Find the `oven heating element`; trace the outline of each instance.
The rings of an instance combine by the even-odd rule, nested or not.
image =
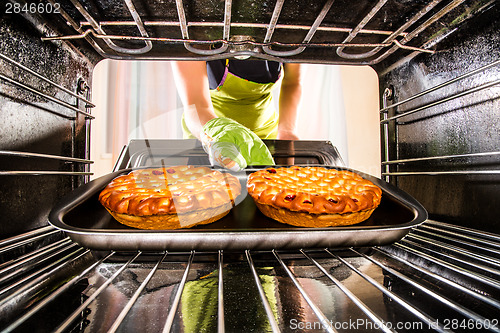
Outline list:
[[[98,53],[107,58],[122,59],[135,59],[155,57],[147,54],[153,49],[153,44],[183,45],[190,54],[211,58],[219,55],[231,53],[243,45],[247,48],[246,52],[258,57],[267,58],[285,58],[298,55],[308,48],[313,49],[321,48],[332,49],[339,56],[338,63],[349,63],[369,65],[377,64],[399,49],[434,54],[432,48],[441,36],[436,36],[419,46],[411,46],[407,44],[454,9],[462,4],[466,0],[455,0],[447,2],[440,0],[432,0],[410,17],[394,31],[368,29],[364,28],[377,15],[387,2],[387,0],[379,0],[363,18],[353,27],[322,25],[324,19],[334,5],[334,0],[326,1],[310,26],[290,23],[278,24],[285,0],[276,1],[270,20],[266,23],[232,21],[233,0],[225,0],[222,13],[217,13],[223,19],[219,22],[195,21],[188,21],[183,0],[175,0],[177,17],[170,20],[144,20],[131,0],[124,0],[115,6],[126,7],[132,20],[98,20],[77,0],[70,1],[85,20],[77,23],[62,7],[59,13],[75,31],[77,35],[52,35],[41,38],[46,41],[62,40],[86,39]],[[265,30],[263,41],[258,42],[249,37],[242,40],[231,40],[230,31],[239,28]],[[204,40],[191,38],[189,28],[202,28],[207,29],[222,28],[221,39]],[[159,29],[173,28],[180,29],[181,34],[180,38],[153,36],[148,31],[155,31]],[[106,33],[105,28],[136,28],[140,36],[135,33],[128,35]],[[312,39],[317,32],[325,32],[335,36],[338,41],[319,42]],[[384,38],[378,42],[357,43],[352,41],[358,36],[369,35]],[[286,32],[287,36],[293,36],[293,42],[273,41],[273,36],[277,30]],[[114,41],[131,42],[143,42],[144,46],[137,48],[133,46],[118,46]],[[362,49],[362,53],[345,52],[348,48],[353,50]],[[262,54],[252,51],[256,46],[262,50]],[[302,40],[298,39],[306,31],[306,35]],[[440,9],[429,15],[435,7]],[[48,1],[54,5],[57,4],[52,0]],[[274,46],[283,50],[273,49]],[[411,26],[412,30],[406,32]],[[349,35],[342,39],[345,34]],[[195,46],[206,46],[201,48]]]

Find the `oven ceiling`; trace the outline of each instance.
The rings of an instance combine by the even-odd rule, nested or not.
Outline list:
[[[182,0],[71,0],[57,1],[49,0],[55,6],[60,3],[60,15],[47,14],[46,22],[53,29],[44,36],[46,41],[66,39],[75,43],[84,38],[103,57],[117,59],[195,59],[206,60],[238,55],[277,60],[340,64],[357,64],[374,65],[390,57],[400,58],[413,52],[422,53],[433,53],[438,49],[440,41],[451,34],[469,18],[496,5],[494,0],[467,1],[463,0],[390,0],[368,1],[334,0],[311,1],[295,0],[198,0],[194,1]]]

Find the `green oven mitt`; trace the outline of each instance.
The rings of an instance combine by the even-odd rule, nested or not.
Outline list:
[[[274,161],[270,152],[267,147],[259,137],[249,129],[235,121],[228,118],[214,118],[207,122],[203,127],[203,132],[201,135],[202,146],[209,156],[211,165],[216,165],[224,167],[233,171],[240,171],[247,167],[247,165],[274,165]]]

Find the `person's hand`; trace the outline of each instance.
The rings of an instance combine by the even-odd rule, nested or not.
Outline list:
[[[238,171],[242,170],[248,165],[274,165],[274,161],[270,152],[267,147],[259,137],[249,129],[233,120],[226,118],[214,118],[207,122],[203,127],[203,131],[200,138],[202,142],[204,149],[209,156],[211,165],[216,165],[224,167],[234,171]]]
[[[203,144],[204,149],[207,153],[209,157],[210,164],[213,165],[220,166],[233,171],[240,171],[247,167],[247,163],[243,156],[236,145],[230,142],[204,141],[207,142]]]
[[[286,130],[282,130],[278,129],[277,139],[284,140],[299,140],[299,138],[295,133],[294,131]]]

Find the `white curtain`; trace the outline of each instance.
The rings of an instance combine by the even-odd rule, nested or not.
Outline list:
[[[342,83],[340,74],[340,70],[338,66],[324,65],[317,65],[305,64],[302,69],[302,100],[300,105],[297,125],[298,137],[303,140],[329,140],[336,146],[346,164],[348,160],[347,151],[347,143],[345,113],[343,97]]]

